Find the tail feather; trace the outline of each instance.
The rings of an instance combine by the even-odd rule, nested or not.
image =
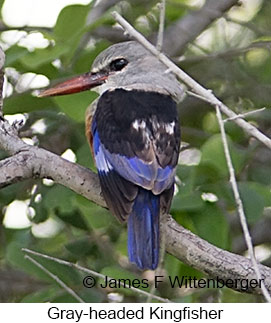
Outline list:
[[[140,188],[134,203],[132,211],[128,219],[128,248],[129,260],[135,263],[141,269],[150,269],[154,270],[158,265],[159,257],[159,224],[160,202],[160,197],[155,195],[150,191]]]

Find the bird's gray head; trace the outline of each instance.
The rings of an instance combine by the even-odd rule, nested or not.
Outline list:
[[[82,75],[76,77],[59,84],[42,92],[39,96],[51,96],[69,94],[83,91],[91,89],[96,89],[100,94],[109,89],[122,88],[129,90],[135,89],[158,92],[170,95],[175,101],[180,101],[184,94],[184,88],[177,80],[174,74],[169,71],[166,66],[162,63],[139,43],[135,41],[129,41],[110,46],[106,50],[99,54],[93,63],[91,71]]]
[[[128,42],[119,43],[111,46],[98,55],[94,61],[92,66],[91,73],[106,73],[108,76],[104,84],[96,88],[99,93],[103,93],[106,89],[123,88],[128,90],[137,89],[160,92],[171,95],[177,102],[183,97],[184,91],[183,87],[177,80],[173,73],[169,72],[166,66],[161,62],[139,43],[135,41],[126,41]]]

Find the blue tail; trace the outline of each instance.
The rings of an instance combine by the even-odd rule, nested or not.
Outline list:
[[[129,216],[128,221],[128,253],[130,262],[134,262],[141,269],[150,269],[154,270],[158,265],[159,257],[159,223],[160,201],[160,197],[155,195],[150,191],[140,188],[133,206],[132,212]]]

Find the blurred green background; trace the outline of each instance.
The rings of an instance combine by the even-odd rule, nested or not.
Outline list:
[[[54,1],[25,1],[1,0],[0,43],[6,54],[6,74],[4,112],[9,120],[26,120],[19,134],[27,142],[42,147],[91,169],[95,170],[84,132],[84,118],[86,107],[98,96],[91,91],[69,96],[41,99],[37,98],[37,89],[71,76],[88,71],[96,55],[111,44],[126,39],[110,15],[111,10],[116,9],[143,34],[154,42],[159,24],[159,11],[156,1],[108,1],[108,8],[100,15],[94,12],[93,2],[83,1],[79,4],[66,5],[80,1],[60,1],[57,6]],[[125,225],[121,225],[107,211],[69,190],[48,180],[33,179],[9,186],[0,191],[0,302],[76,302],[73,298],[38,268],[25,259],[20,248],[25,247],[79,264],[115,278],[153,278],[153,272],[140,272],[128,262],[126,244],[127,234]],[[271,133],[271,58],[270,54],[271,36],[271,3],[267,0],[243,0],[241,5],[227,12],[184,48],[172,55],[172,59],[183,69],[203,85],[212,91],[236,113],[242,113],[266,107],[263,111],[246,118],[270,137]],[[214,109],[196,98],[188,97],[179,105],[183,144],[177,173],[178,177],[171,214],[182,225],[209,242],[226,250],[245,255],[246,248],[228,178],[228,172]],[[237,178],[256,252],[257,258],[266,265],[271,266],[271,151],[255,140],[247,137],[241,129],[231,122],[225,124]],[[82,284],[83,274],[70,268],[36,257],[39,262],[60,278],[87,302],[104,302],[113,301],[138,302],[146,300],[141,296],[127,289],[86,289]],[[238,293],[228,289],[172,289],[166,282],[156,291],[158,295],[177,302],[259,302],[263,300],[258,296]],[[189,0],[167,0],[165,31],[176,22],[202,7],[205,1]],[[171,256],[165,255],[164,275],[186,275],[200,278],[206,276]],[[0,151],[0,159],[6,158],[6,152]]]

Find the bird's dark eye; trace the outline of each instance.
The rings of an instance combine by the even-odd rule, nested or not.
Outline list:
[[[110,70],[113,71],[119,71],[123,69],[128,63],[128,61],[126,59],[122,58],[114,60],[110,64]]]

